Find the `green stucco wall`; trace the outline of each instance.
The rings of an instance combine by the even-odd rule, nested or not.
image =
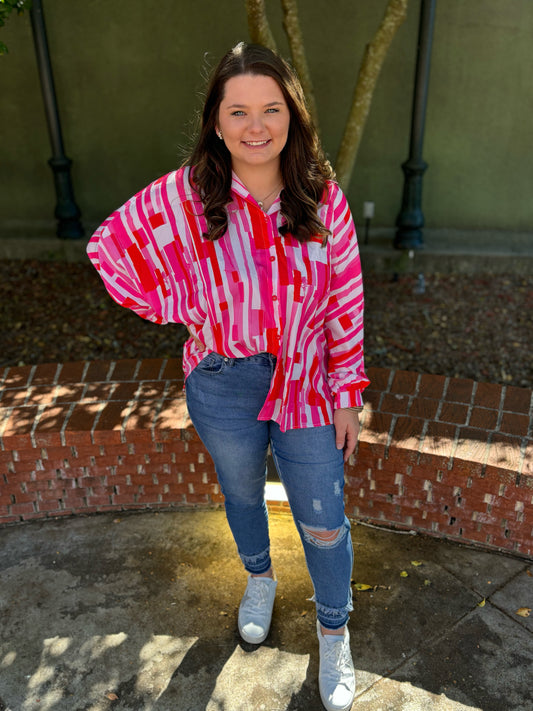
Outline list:
[[[137,0],[43,0],[67,155],[74,160],[73,179],[77,201],[89,230],[138,189],[179,165],[193,133],[195,113],[199,108],[207,57],[213,63],[229,47],[248,36],[244,0],[160,0],[154,3]],[[427,228],[479,229],[533,231],[533,170],[531,156],[533,144],[533,2],[529,0],[437,0],[437,7],[424,154],[429,167],[424,178],[423,207]],[[0,233],[47,231],[56,201],[48,162],[50,150],[28,16],[12,17],[1,35],[11,52],[0,60]],[[420,0],[410,0],[408,17],[394,41],[380,77],[348,194],[357,224],[361,224],[362,202],[369,199],[376,203],[376,226],[393,227],[399,209],[403,182],[401,163],[407,158]],[[300,0],[300,15],[319,107],[323,142],[330,157],[335,159],[364,47],[381,20],[387,0]],[[283,54],[288,55],[278,0],[269,0],[268,6],[274,32]]]

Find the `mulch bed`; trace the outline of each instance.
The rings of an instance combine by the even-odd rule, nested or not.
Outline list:
[[[533,360],[531,353],[533,326],[533,278],[515,275],[425,275],[425,289],[421,289],[416,276],[406,275],[393,280],[389,274],[365,274],[365,349],[367,365],[470,378],[480,381],[533,388]],[[145,321],[114,303],[105,290],[96,272],[89,264],[77,263],[0,260],[0,366],[10,366],[82,360],[179,356],[187,333],[182,325],[158,326]]]

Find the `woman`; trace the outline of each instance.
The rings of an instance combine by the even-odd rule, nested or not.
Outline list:
[[[352,542],[343,503],[344,463],[355,450],[363,390],[368,383],[363,370],[363,294],[357,242],[349,208],[322,153],[298,80],[286,63],[266,48],[241,43],[226,54],[213,74],[204,105],[199,140],[187,165],[148,186],[107,219],[92,237],[87,251],[114,300],[155,323],[182,322],[192,333],[184,348],[185,389],[190,417],[214,461],[225,503],[227,518],[249,579],[237,616],[240,635],[247,643],[260,644],[268,635],[277,583],[270,558],[267,510],[264,495],[267,450],[269,444],[304,547],[307,565],[314,586],[320,655],[319,685],[322,701],[328,710],[350,709],[356,688],[346,625],[351,606]]]

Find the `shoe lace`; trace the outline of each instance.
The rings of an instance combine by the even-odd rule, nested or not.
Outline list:
[[[246,594],[246,598],[244,601],[243,606],[248,609],[252,609],[264,607],[267,602],[269,594],[268,583],[256,579],[252,579],[248,587]]]
[[[338,684],[348,681],[352,677],[351,666],[351,658],[349,650],[343,639],[337,642],[328,644],[324,651],[324,656],[325,668],[328,678]]]

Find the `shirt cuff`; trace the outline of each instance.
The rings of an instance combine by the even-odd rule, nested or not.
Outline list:
[[[336,409],[347,408],[363,408],[362,390],[358,387],[350,386],[350,388],[341,390],[335,394],[335,400],[334,404]]]

